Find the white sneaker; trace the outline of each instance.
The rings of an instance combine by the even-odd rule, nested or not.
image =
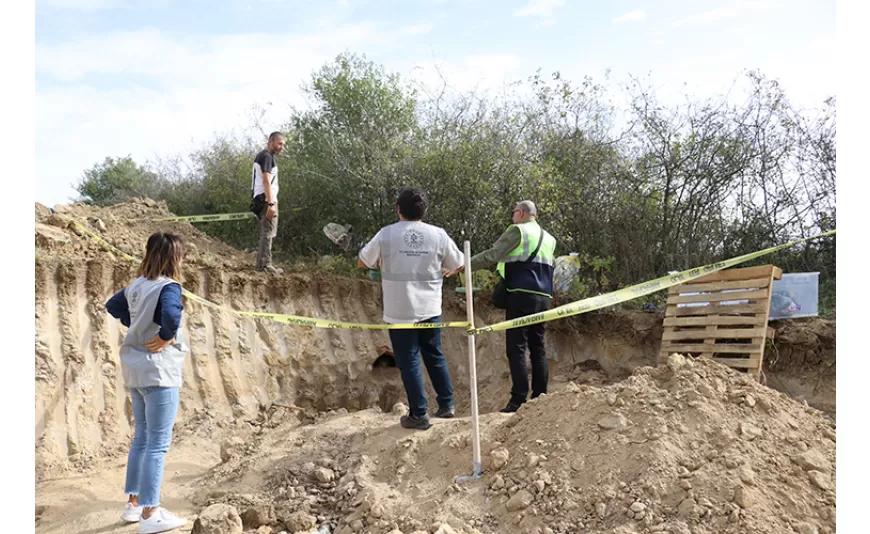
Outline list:
[[[187,520],[183,518],[179,518],[162,507],[158,507],[147,520],[143,516],[139,521],[139,534],[154,534],[164,532],[178,528],[186,524]]]
[[[129,502],[126,502],[124,511],[121,516],[122,520],[126,522],[139,522],[142,512],[142,507],[133,505]]]

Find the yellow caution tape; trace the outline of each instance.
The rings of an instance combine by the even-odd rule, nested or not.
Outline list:
[[[569,303],[547,311],[474,329],[467,329],[468,334],[476,334],[505,330],[540,323],[597,310],[653,293],[693,280],[714,272],[814,239],[835,235],[836,229],[824,233],[737,257],[644,282],[613,292]],[[267,319],[281,323],[321,328],[362,329],[384,330],[391,329],[423,329],[456,327],[467,328],[471,325],[466,321],[442,323],[366,324],[345,322],[299,316],[261,312],[240,311],[221,306],[183,289],[184,295],[193,300],[206,306],[225,311],[236,315]],[[79,229],[104,246],[130,261],[138,263],[139,260],[115,247],[77,222],[73,222],[74,227]]]
[[[406,329],[462,328],[468,328],[471,324],[466,321],[442,323],[413,323],[391,324],[373,324],[353,323],[300,316],[262,312],[253,312],[236,310],[222,306],[199,296],[183,288],[182,293],[188,298],[205,306],[240,316],[268,319],[280,323],[320,328],[339,329],[369,329],[373,330]],[[141,261],[117,248],[98,235],[92,232],[78,222],[72,221],[73,226],[77,229],[91,237],[96,242],[127,260],[136,263]]]
[[[679,273],[644,282],[613,292],[569,303],[550,310],[470,330],[469,334],[475,334],[497,331],[526,326],[588,312],[607,307],[666,289],[701,277],[714,272],[814,239],[833,235],[837,230],[833,230],[818,235],[736,257],[731,259],[697,268],[686,270]]]
[[[240,220],[252,218],[256,218],[256,215],[252,212],[242,212],[238,213],[217,214],[207,215],[198,215],[150,219],[155,222],[208,222],[219,221]]]
[[[454,327],[467,329],[470,323],[466,321],[442,323],[413,323],[391,324],[374,324],[354,323],[292,315],[261,312],[240,311],[224,307],[198,296],[186,290],[182,290],[184,294],[192,300],[207,306],[240,316],[266,319],[281,323],[319,328],[336,329],[366,329],[377,330],[400,329],[420,329],[449,328]]]
[[[136,263],[141,262],[138,259],[128,254],[107,242],[107,241],[98,235],[92,232],[78,222],[72,221],[73,228],[85,233],[95,241],[100,244],[105,248],[129,261]]]
[[[154,222],[188,222],[192,223],[199,222],[229,221],[233,220],[256,219],[257,215],[250,211],[245,212],[221,214],[201,215],[183,216],[162,218],[150,219]],[[304,208],[299,207],[294,208],[289,208],[293,211],[299,211]]]

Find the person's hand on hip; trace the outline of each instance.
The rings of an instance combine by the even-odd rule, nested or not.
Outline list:
[[[163,351],[169,344],[174,343],[174,339],[168,340],[162,340],[158,334],[145,343],[145,348],[151,352],[155,353]]]

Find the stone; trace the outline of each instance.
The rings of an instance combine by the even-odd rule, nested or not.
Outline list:
[[[70,225],[71,221],[70,217],[60,215],[56,213],[48,217],[47,224],[55,227],[63,229]]]
[[[679,504],[678,509],[678,513],[681,517],[686,518],[695,518],[699,515],[698,513],[696,504],[693,498],[690,497],[685,499]]]
[[[832,466],[822,454],[815,450],[809,450],[791,457],[792,461],[801,467],[806,471],[830,472]]]
[[[225,463],[234,457],[239,455],[241,450],[244,446],[244,441],[240,438],[234,437],[224,441],[220,445],[220,456],[222,463]]]
[[[756,484],[755,474],[753,470],[748,467],[744,467],[739,470],[738,476],[743,483],[751,486],[755,486]]]
[[[318,481],[322,483],[326,483],[331,482],[335,479],[335,473],[331,469],[324,467],[319,467],[314,469],[313,474],[314,478]]]
[[[526,490],[520,490],[511,497],[506,504],[507,511],[517,511],[525,509],[533,502],[534,498],[532,494]]]
[[[630,510],[635,513],[640,512],[644,512],[646,509],[646,505],[640,501],[636,501],[630,506]]]
[[[199,516],[194,522],[191,534],[243,534],[243,523],[235,507],[225,504],[218,503],[210,506],[201,512]]]
[[[394,415],[404,415],[408,413],[408,407],[402,403],[398,402],[392,407],[391,412]]]
[[[751,395],[746,395],[744,402],[747,406],[752,407],[756,406],[756,402],[755,398]]]
[[[35,232],[37,245],[43,248],[51,248],[51,246],[68,244],[70,241],[66,234],[63,231],[56,228],[39,223],[35,223]]]
[[[596,512],[600,518],[604,518],[606,515],[607,508],[605,503],[600,502],[595,505],[596,511]]]
[[[443,523],[438,526],[438,527],[434,534],[456,534],[455,530],[448,524],[444,523]]]
[[[666,365],[672,373],[676,373],[687,364],[685,357],[681,355],[676,353],[672,353],[667,357],[666,361]]]
[[[811,483],[818,488],[822,490],[827,490],[831,489],[832,484],[831,483],[830,476],[825,473],[818,471],[812,470],[807,473]]]
[[[270,504],[263,504],[249,507],[241,516],[243,527],[247,529],[255,529],[263,525],[269,525],[275,523],[276,519],[274,506]]]
[[[755,504],[757,500],[753,491],[743,486],[738,486],[734,491],[734,502],[743,509],[751,508]]]
[[[290,532],[296,532],[310,530],[315,526],[317,521],[315,517],[307,513],[301,511],[297,511],[290,514],[286,518],[282,518],[282,522]]]
[[[599,427],[605,430],[618,430],[626,428],[628,425],[627,419],[621,414],[610,414],[600,419],[597,423]]]
[[[749,423],[740,423],[740,433],[743,437],[749,441],[752,441],[762,435],[763,431],[758,427]]]
[[[502,488],[505,486],[505,482],[502,476],[500,475],[496,475],[491,486],[492,489],[497,490]]]
[[[494,450],[490,453],[490,468],[497,471],[501,469],[507,465],[509,458],[509,452],[503,448],[498,449]]]
[[[533,483],[533,485],[537,490],[540,493],[542,493],[546,487],[545,483],[541,480],[538,480]]]
[[[794,526],[796,534],[819,534],[819,528],[815,525],[811,523],[805,522],[801,522]]]

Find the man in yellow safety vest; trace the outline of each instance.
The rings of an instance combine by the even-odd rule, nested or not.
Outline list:
[[[544,311],[550,308],[553,291],[553,279],[556,239],[540,227],[536,219],[537,211],[535,204],[528,200],[523,200],[516,205],[512,213],[512,223],[491,248],[471,257],[471,270],[486,268],[498,263],[497,270],[504,280],[507,290],[506,321]],[[516,412],[527,399],[529,392],[529,385],[525,352],[528,343],[532,366],[532,378],[531,399],[547,392],[548,370],[544,339],[544,323],[506,330],[506,351],[512,379],[512,387],[510,400],[502,412]]]

